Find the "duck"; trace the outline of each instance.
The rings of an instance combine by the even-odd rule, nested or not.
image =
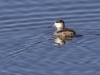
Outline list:
[[[78,36],[78,34],[75,34],[77,33],[73,30],[69,28],[65,28],[65,22],[62,20],[56,20],[56,22],[52,25],[58,29],[54,32],[55,37],[56,36],[61,37],[71,37]]]

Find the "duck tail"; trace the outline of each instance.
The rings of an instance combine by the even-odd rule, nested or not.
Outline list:
[[[75,37],[82,37],[84,35],[76,34]]]

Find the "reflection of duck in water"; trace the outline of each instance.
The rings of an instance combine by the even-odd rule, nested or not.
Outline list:
[[[54,24],[54,26],[58,29],[54,32],[54,36],[55,35],[61,38],[62,37],[70,37],[79,36],[81,35],[77,35],[75,31],[71,29],[67,28],[65,28],[65,24],[63,20],[57,20]]]
[[[56,44],[54,45],[62,45],[66,43],[66,41],[61,39],[61,38],[58,37],[54,39],[54,40]]]
[[[54,39],[54,40],[56,44],[54,44],[59,46],[62,45],[66,43],[66,41],[71,41],[73,39],[71,37],[63,38],[58,37]]]

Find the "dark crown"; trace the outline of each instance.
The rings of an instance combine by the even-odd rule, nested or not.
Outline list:
[[[64,25],[64,21],[62,20],[57,20],[56,23],[63,23]]]

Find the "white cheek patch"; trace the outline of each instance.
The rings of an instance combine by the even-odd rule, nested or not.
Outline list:
[[[55,26],[58,28],[62,27],[62,24],[60,23],[55,23]]]

